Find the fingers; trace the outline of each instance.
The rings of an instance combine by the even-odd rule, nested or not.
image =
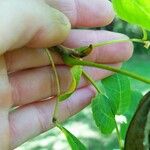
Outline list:
[[[16,73],[11,75],[9,80],[12,88],[12,94],[13,104],[14,106],[23,105],[37,101],[46,98],[53,96],[55,96],[57,93],[57,86],[55,78],[55,76],[52,69],[51,70],[49,66],[47,67],[40,68],[29,70],[28,70]],[[59,66],[58,68],[57,66],[57,70],[59,78],[61,90],[61,92],[65,92],[69,87],[72,79],[70,71],[68,67],[63,66]],[[95,80],[102,79],[112,74],[111,72],[103,70],[92,68],[84,67],[85,71]],[[79,88],[83,87],[89,84],[89,82],[83,78],[82,78],[80,82]],[[118,65],[115,66],[119,66],[119,63]]]
[[[133,46],[132,42],[123,42],[119,43],[111,44],[101,47],[95,48],[89,56],[84,59],[88,60],[93,61],[100,63],[113,63],[125,61],[129,59],[132,55],[133,51]],[[85,46],[96,43],[100,43],[106,41],[116,40],[129,39],[126,35],[123,34],[106,31],[100,30],[102,31],[100,31],[80,30],[80,32],[75,30],[73,30],[70,35],[66,40],[64,43],[64,45],[72,48]]]
[[[108,24],[113,20],[114,16],[114,12],[111,5],[110,1],[106,0],[69,0],[70,1],[62,0],[46,0],[49,5],[61,11],[62,12],[70,19],[72,26],[81,27],[81,26],[86,27],[90,27],[103,26]]]
[[[70,28],[70,24],[68,20],[60,11],[62,11],[71,21],[72,25],[77,26],[91,27],[98,26],[103,26],[108,24],[112,21],[114,17],[114,13],[112,9],[111,3],[107,0],[91,0],[87,2],[86,0],[81,1],[77,0],[66,1],[64,0],[63,1],[57,0],[58,1],[47,0],[47,4],[42,0],[32,0],[28,2],[24,0],[15,0],[13,1],[7,0],[0,2],[1,9],[0,10],[1,23],[0,26],[0,36],[1,34],[0,43],[1,43],[0,50],[0,54],[1,54],[9,50],[16,49],[25,46],[35,48],[48,47],[62,43],[67,36]],[[51,8],[55,7],[56,9]],[[101,10],[101,12],[98,11]]]
[[[28,1],[22,0],[7,0],[3,1],[0,1],[0,7],[1,5],[0,14],[1,21],[0,26],[0,36],[1,34],[0,43],[0,54],[1,54],[8,50],[13,49],[19,48],[25,45],[29,47],[47,47],[62,43],[67,36],[69,32],[70,28],[70,24],[68,20],[62,13],[46,4],[43,0],[32,0]]]
[[[55,102],[55,99],[53,99],[49,101],[45,101],[28,105],[17,109],[16,111],[11,113],[9,117],[10,124],[11,140],[11,145],[12,145],[11,149],[13,149],[29,139],[34,137],[39,134],[53,127],[52,120],[53,111]],[[58,115],[58,119],[59,121],[63,121],[81,110],[90,103],[91,99],[95,95],[95,91],[89,87],[88,87],[81,89],[74,93],[74,95],[67,101],[60,103]]]
[[[10,108],[12,104],[11,97],[11,92],[10,85],[8,79],[7,70],[4,58],[4,56],[0,56],[0,111],[5,111],[7,112]]]
[[[0,143],[0,148],[4,150],[8,150],[9,149],[10,139],[9,141],[10,137],[9,127],[8,116],[8,109],[7,111],[1,110],[0,111],[0,120],[1,124],[0,129],[0,140],[1,138]],[[6,101],[8,99],[2,99]]]
[[[48,5],[42,0],[32,0],[28,2],[24,0],[15,0],[13,1],[7,0],[0,2],[1,7],[0,12],[1,21],[0,28],[0,36],[1,34],[0,43],[1,43],[0,50],[0,55],[8,50],[19,48],[23,46],[32,47],[32,48],[39,47],[37,48],[44,47],[49,47],[58,44],[62,43],[69,33],[70,25],[67,18],[63,14],[57,10],[58,9],[68,16],[74,26],[87,26],[91,27],[96,26],[101,26],[105,25],[109,23],[113,20],[114,15],[111,4],[108,0],[91,0],[87,2],[86,0],[81,1],[77,0],[65,1],[47,1]],[[100,9],[101,13],[97,13]],[[56,9],[54,9],[51,6],[55,7]]]
[[[19,49],[12,52],[8,52],[5,56],[8,70],[8,72],[13,72],[21,70],[27,69],[44,66],[48,65],[50,63],[48,58],[47,55],[43,49],[34,49],[22,48],[24,49]],[[124,61],[130,58],[133,52],[133,46],[131,42],[125,42],[123,43],[119,43],[108,45],[103,47],[99,47],[95,49],[93,49],[93,51],[89,56],[85,58],[85,60],[92,61],[99,63],[116,63]],[[122,34],[105,31],[101,31],[81,30],[72,30],[69,36],[65,42],[64,45],[68,47],[79,47],[91,44],[92,43],[97,43],[111,40],[116,39],[125,39],[129,38]],[[63,62],[59,56],[51,51],[52,56],[54,60],[55,64],[63,64]]]
[[[7,72],[5,63],[4,58],[3,56],[0,56],[0,124],[1,122],[0,129],[0,149],[6,150],[9,149],[9,128],[8,119],[7,115],[8,117],[8,112],[11,107],[12,102],[11,99],[11,95],[10,86],[8,80]]]

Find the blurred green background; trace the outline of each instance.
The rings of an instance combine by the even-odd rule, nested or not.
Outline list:
[[[110,136],[108,137],[101,135],[100,131],[97,129],[95,125],[93,120],[90,106],[89,106],[83,110],[79,113],[65,122],[64,124],[66,128],[70,131],[76,136],[81,139],[82,142],[87,146],[89,150],[111,150],[116,148],[117,150],[118,146],[115,134],[115,132]],[[21,146],[16,149],[17,150],[68,150],[70,149],[68,145],[64,136],[55,128],[51,130],[27,142]],[[150,77],[150,55],[149,50],[143,48],[143,45],[137,44],[135,44],[135,48],[134,55],[129,61],[125,63],[123,67],[128,70],[130,70],[137,73],[147,77]],[[125,22],[118,19],[116,19],[112,24],[102,29],[123,33],[127,35],[132,38],[134,37],[138,38],[142,38],[142,33],[141,29],[136,26],[130,25]],[[150,86],[148,85],[135,80],[131,79],[131,83],[132,89],[140,92],[143,94],[150,90]],[[101,28],[96,28],[97,31]]]

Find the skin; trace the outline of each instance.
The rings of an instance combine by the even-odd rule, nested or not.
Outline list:
[[[50,68],[48,58],[43,48],[57,45],[63,42],[63,45],[71,48],[84,46],[93,43],[115,39],[127,38],[126,36],[121,34],[105,31],[81,30],[72,28],[81,27],[94,27],[107,25],[114,19],[114,13],[111,4],[108,0],[68,0],[70,1],[62,0],[31,0],[28,2],[25,0],[0,0],[0,16],[1,20],[0,27],[0,55],[0,123],[0,147],[4,150],[14,149],[29,139],[34,137],[53,127],[52,118],[53,109],[55,104],[57,91],[54,74]],[[133,47],[132,43],[127,42],[125,43],[120,43],[94,49],[90,55],[83,59],[99,63],[103,63],[118,66],[124,61],[128,60],[131,56],[133,51]],[[58,118],[61,121],[65,121],[66,119],[80,111],[90,103],[95,94],[95,91],[84,78],[82,78],[79,86],[74,95],[67,101],[61,103],[59,107]],[[64,65],[60,57],[55,52],[51,52],[56,64],[61,85],[61,90],[65,91],[68,87],[71,80],[70,72],[68,67]],[[112,74],[112,72],[85,67],[84,69],[96,80],[104,78]],[[15,110],[11,111],[13,107],[17,107]]]

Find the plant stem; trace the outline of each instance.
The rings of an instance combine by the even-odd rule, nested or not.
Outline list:
[[[118,142],[120,149],[121,150],[123,150],[122,140],[120,134],[117,123],[115,119],[115,118],[114,116],[115,125],[117,136]]]
[[[69,65],[80,65],[85,66],[94,67],[107,70],[118,73],[129,76],[130,77],[143,82],[150,84],[150,79],[145,78],[141,76],[130,72],[125,70],[120,69],[110,66],[107,65],[94,63],[95,62],[83,61],[81,60],[73,57],[69,57],[67,56],[65,57],[64,58],[64,62]]]
[[[56,80],[57,90],[57,98],[59,96],[61,92],[60,88],[60,84],[58,75],[54,61],[49,50],[47,49],[45,49],[46,52],[48,57],[53,69]],[[52,118],[53,122],[54,124],[57,120],[57,115],[56,117],[57,113],[58,107],[59,102],[58,99],[56,101],[54,110],[53,115],[53,120]]]
[[[95,88],[96,89],[98,93],[102,93],[102,92],[98,87],[93,79],[84,71],[83,70],[83,75],[88,79]]]

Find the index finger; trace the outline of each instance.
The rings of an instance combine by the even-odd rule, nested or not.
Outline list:
[[[109,24],[110,23],[111,23],[114,18],[114,13],[111,2],[107,0],[46,0],[47,3],[51,6],[59,10],[65,14],[69,19],[73,27],[91,27],[104,26]]]

